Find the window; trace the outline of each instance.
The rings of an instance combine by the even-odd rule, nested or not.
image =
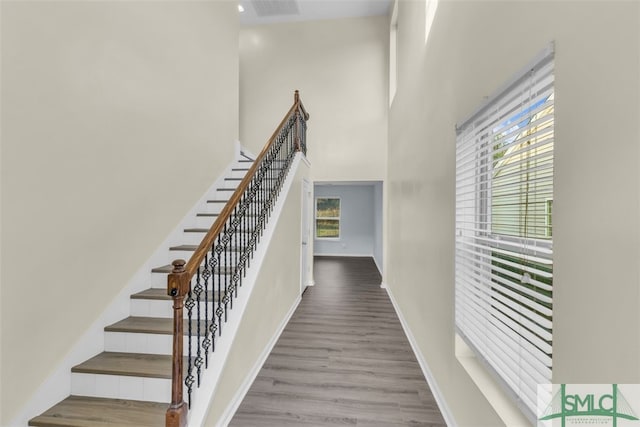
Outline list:
[[[552,215],[553,199],[547,199],[546,202],[546,215],[545,220],[546,224],[546,233],[547,237],[552,237]]]
[[[544,52],[458,128],[456,143],[456,238],[455,261],[455,320],[457,332],[507,388],[525,414],[535,422],[537,384],[551,383],[552,361],[553,258],[552,225],[554,122],[554,71],[553,47]]]
[[[438,0],[425,0],[425,44],[427,43],[428,39],[433,23],[438,5]]]
[[[389,106],[392,105],[397,89],[397,43],[398,21],[398,0],[396,0],[393,5],[392,18],[391,16],[390,29],[389,64]]]
[[[316,212],[315,216],[316,232],[316,239],[338,239],[340,236],[340,198],[320,198],[316,198]]]

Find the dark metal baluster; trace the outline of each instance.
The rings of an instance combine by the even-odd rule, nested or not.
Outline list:
[[[241,239],[239,248],[240,257],[242,268],[242,277],[245,277],[246,274],[247,262],[245,250],[247,240],[249,235],[248,218],[247,199],[248,195],[248,189],[243,194],[242,201],[243,205],[242,212],[243,212],[241,222],[242,222],[242,226],[245,231],[241,236]]]
[[[211,315],[209,327],[209,330],[211,338],[212,352],[215,352],[215,338],[216,332],[218,327],[215,321],[215,270],[216,266],[215,249],[215,243],[213,243],[211,249],[211,253],[209,261],[209,265],[211,274]]]
[[[218,327],[219,337],[222,333],[222,317],[223,313],[222,304],[222,275],[221,277],[222,269],[221,254],[223,249],[220,235],[218,235],[217,240],[216,248],[217,258],[217,265],[215,270],[217,279],[217,289],[218,293],[216,314],[218,318]]]
[[[196,357],[194,363],[197,369],[197,383],[198,387],[200,386],[201,376],[201,368],[203,363],[203,359],[201,353],[201,304],[202,294],[203,288],[201,282],[201,267],[198,267],[196,275],[196,284],[194,288],[194,291],[196,299],[196,322],[197,340],[196,342],[197,346]],[[189,325],[191,328],[191,319]]]
[[[240,238],[245,232],[241,224],[241,218],[239,217],[239,213],[238,204],[234,209],[234,218],[236,225],[236,232],[233,237],[233,250],[232,254],[233,258],[233,274],[233,278],[235,289],[235,296],[237,299],[238,291],[237,287],[238,285],[236,278],[239,271],[239,252],[238,250]]]
[[[204,267],[202,275],[204,283],[204,337],[202,345],[204,351],[204,355],[205,369],[208,368],[208,363],[209,349],[212,344],[210,332],[209,314],[209,300],[208,302],[209,278],[211,277],[211,273],[209,267],[209,254],[206,252],[204,262]]]
[[[231,275],[230,281],[231,285],[231,299],[229,307],[233,311],[233,300],[235,288],[235,284],[234,279],[236,273],[235,252],[234,247],[237,238],[240,231],[238,228],[238,217],[236,216],[237,208],[233,208],[233,213],[231,214],[232,222],[232,226],[231,230],[233,231],[229,236],[229,266],[231,269],[229,272]]]
[[[225,222],[223,235],[224,251],[223,257],[224,261],[224,266],[220,266],[224,275],[224,294],[223,298],[224,308],[224,320],[226,324],[228,317],[227,311],[228,309],[228,285],[229,287],[227,269],[229,264],[228,261],[228,226]]]
[[[188,402],[189,407],[191,407],[191,400],[193,385],[195,382],[195,378],[193,374],[192,353],[192,319],[193,309],[195,305],[193,298],[193,294],[191,288],[191,282],[189,285],[189,290],[187,298],[185,305],[187,309],[188,319],[188,341],[187,345],[188,349],[187,370],[187,374],[185,378],[185,385],[187,386]]]

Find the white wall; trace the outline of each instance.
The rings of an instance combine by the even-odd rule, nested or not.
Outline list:
[[[205,426],[220,426],[230,406],[234,405],[236,394],[252,371],[263,352],[300,295],[300,265],[299,261],[301,254],[301,209],[302,179],[309,176],[309,168],[304,161],[301,161],[290,189],[286,196],[286,200],[264,260],[246,310],[226,363],[218,386],[215,392]],[[285,265],[282,260],[288,260]]]
[[[55,2],[2,2],[2,100],[2,183],[2,277],[1,319],[2,409],[0,424],[5,426],[92,323],[232,158],[234,143],[238,136],[238,28],[236,4],[229,2]]]
[[[388,105],[387,74],[388,27],[384,17],[370,17],[349,19],[270,25],[242,28],[240,37],[241,91],[241,124],[240,133],[242,143],[256,152],[261,149],[292,102],[294,89],[299,89],[304,103],[311,116],[308,134],[308,156],[313,165],[312,180],[350,181],[357,180],[384,180],[386,173],[387,109]]]
[[[640,223],[640,124],[639,118],[640,34],[639,3],[632,2],[440,1],[429,39],[425,47],[424,1],[400,1],[398,23],[398,91],[390,112],[388,211],[388,284],[459,426],[494,426],[503,424],[454,355],[454,290],[455,124],[467,115],[551,41],[556,40],[556,120],[554,219],[554,383],[640,383]]]
[[[383,254],[384,242],[383,229],[384,221],[383,214],[384,216],[383,191],[384,186],[383,182],[376,182],[373,191],[374,199],[373,203],[374,215],[374,230],[373,253],[373,257],[380,272],[384,274]]]
[[[316,182],[314,186],[314,197],[338,197],[341,201],[340,224],[340,237],[336,239],[314,239],[314,255],[320,255],[373,256],[374,250],[376,225],[375,216],[374,192],[375,188],[374,184],[345,185],[341,184],[322,184]],[[315,220],[314,222],[314,237],[315,235]],[[314,202],[314,216],[315,214],[315,200]]]

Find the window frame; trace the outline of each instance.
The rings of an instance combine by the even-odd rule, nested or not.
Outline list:
[[[553,239],[550,228],[549,205],[553,198],[553,149],[555,138],[555,108],[522,126],[520,113],[512,116],[519,96],[521,112],[533,116],[555,106],[554,47],[552,44],[503,86],[457,127],[456,147],[455,332],[482,362],[527,418],[535,423],[536,385],[551,381],[553,346]],[[499,168],[516,168],[505,175],[498,176],[494,154],[501,150],[509,150],[506,145],[497,147],[493,135],[499,135],[506,125],[509,130],[500,138],[508,144],[518,141],[505,135],[523,135],[522,148],[513,144],[514,150]],[[523,230],[511,229],[510,215],[517,215],[523,215],[514,223]],[[528,159],[533,152],[532,162],[541,162],[532,166],[520,158]],[[529,210],[529,197],[533,198],[532,205],[545,207]],[[519,197],[515,202],[503,203],[508,197]],[[512,176],[527,176],[523,182]],[[507,177],[511,183],[496,182]],[[530,179],[529,172],[541,175]],[[551,152],[544,147],[551,143]],[[547,128],[546,114],[551,125]],[[525,182],[526,189],[518,188]],[[522,213],[520,206],[528,207]],[[521,194],[527,195],[523,202]],[[544,185],[550,179],[551,185]]]
[[[437,11],[439,0],[425,0],[425,44],[427,44],[429,37],[435,18]]]
[[[398,67],[398,45],[397,41],[398,29],[398,0],[394,0],[392,7],[392,12],[389,30],[389,107],[391,107],[394,101],[397,90],[398,79],[397,75]]]
[[[341,240],[342,234],[341,224],[342,204],[341,197],[337,196],[316,196],[314,206],[314,240],[322,240],[337,241]],[[334,199],[338,200],[339,217],[318,217],[318,199]],[[318,236],[318,229],[317,224],[318,220],[336,220],[338,223],[338,237],[322,237]]]
[[[553,215],[553,198],[546,198],[545,201],[545,220],[546,232],[546,236],[553,239],[553,223],[552,219]]]

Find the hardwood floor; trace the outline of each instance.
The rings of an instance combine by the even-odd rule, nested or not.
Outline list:
[[[238,427],[283,426],[319,426],[342,425],[381,427],[406,426],[446,426],[386,292],[379,287],[381,278],[372,258],[316,257],[314,264],[316,286],[307,289],[300,304],[229,425]]]

